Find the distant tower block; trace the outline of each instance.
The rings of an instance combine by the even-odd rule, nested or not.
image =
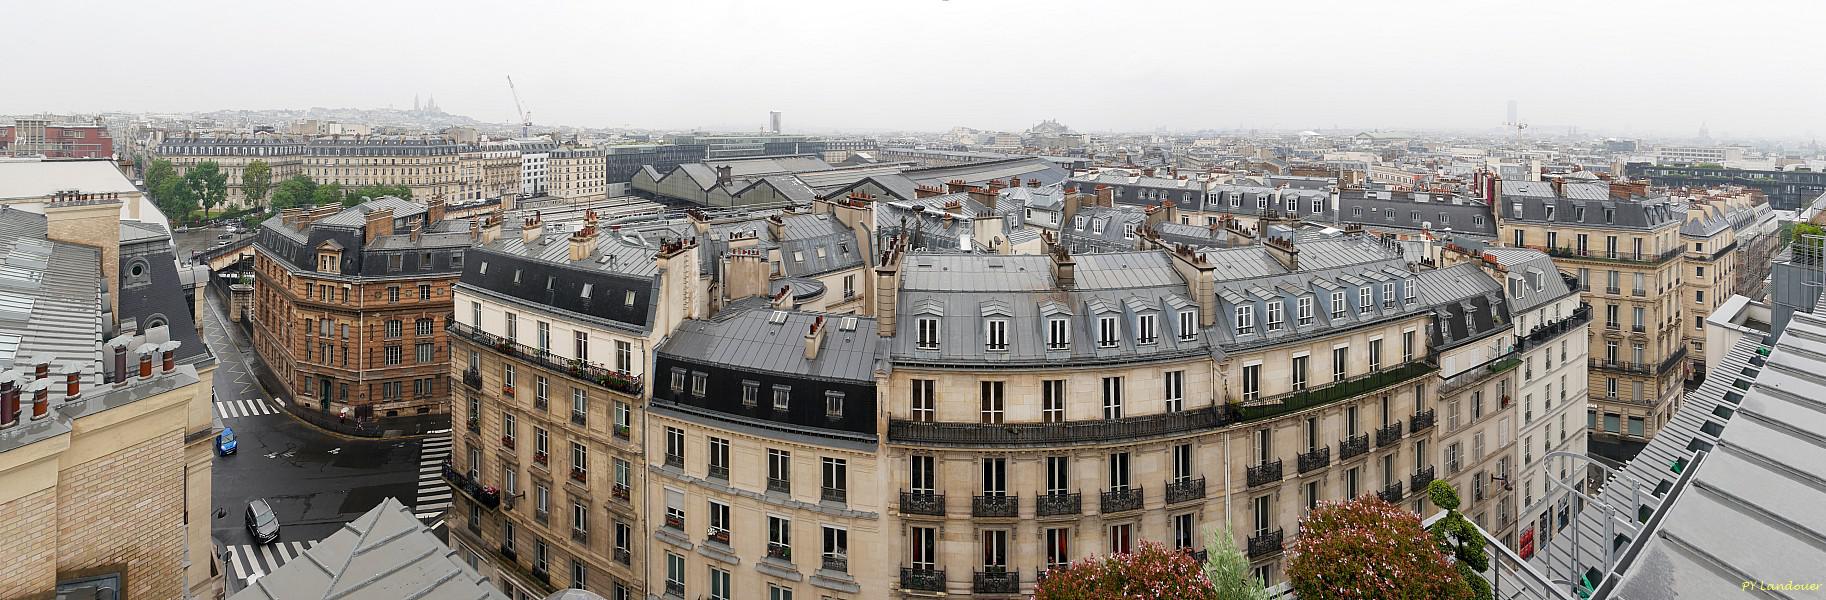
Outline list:
[[[1518,117],[1518,102],[1512,99],[1507,101],[1507,118],[1505,123],[1515,123],[1519,122]]]
[[[782,113],[779,111],[769,111],[769,132],[775,134],[781,133],[781,121]]]

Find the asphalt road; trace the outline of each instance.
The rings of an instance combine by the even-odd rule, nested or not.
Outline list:
[[[294,557],[312,542],[328,536],[390,496],[413,506],[420,476],[419,440],[366,440],[340,437],[311,427],[286,414],[252,374],[250,362],[255,361],[250,344],[238,327],[228,322],[220,302],[212,293],[207,296],[206,340],[220,361],[215,375],[216,415],[222,425],[233,428],[239,439],[238,454],[216,457],[213,472],[213,536],[228,550],[227,577],[230,592],[242,588],[251,575],[268,572]],[[272,504],[282,526],[279,544],[257,547],[244,527],[244,511],[249,501],[262,497]]]

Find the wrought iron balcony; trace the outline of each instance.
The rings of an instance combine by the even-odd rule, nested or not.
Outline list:
[[[1512,350],[1495,359],[1490,361],[1481,367],[1468,370],[1448,378],[1443,379],[1439,385],[1438,392],[1442,398],[1464,388],[1482,383],[1513,368],[1522,362],[1519,356],[1519,350]]]
[[[1615,251],[1594,251],[1587,249],[1552,247],[1546,248],[1545,252],[1553,257],[1585,260],[1639,264],[1659,264],[1678,257],[1685,252],[1684,244],[1661,254]]]
[[[462,381],[465,385],[473,390],[480,390],[482,386],[482,378],[480,372],[474,369],[468,369],[462,375]]]
[[[707,533],[707,540],[727,546],[730,544],[730,533],[728,530],[712,526]]]
[[[1379,370],[1321,387],[1291,392],[1245,403],[1240,409],[1241,420],[1248,421],[1274,417],[1353,397],[1369,394],[1379,390],[1400,384],[1437,371],[1438,367],[1430,359],[1405,363],[1398,367]]]
[[[669,453],[664,455],[664,464],[669,467],[683,469],[684,467],[684,456]]]
[[[1276,459],[1248,467],[1246,473],[1246,482],[1248,487],[1254,487],[1282,480],[1283,476],[1282,459]]]
[[[1414,413],[1411,418],[1411,431],[1416,432],[1423,431],[1431,427],[1435,424],[1436,410],[1430,408],[1425,410]]]
[[[926,492],[908,492],[902,491],[900,495],[900,510],[902,514],[907,514],[933,516],[944,516],[946,512],[945,495]]]
[[[766,547],[766,557],[789,562],[792,560],[792,554],[790,546],[774,542],[769,542]]]
[[[667,594],[671,596],[682,598],[685,592],[684,584],[678,581],[667,580],[665,584]]]
[[[1252,559],[1277,553],[1282,550],[1283,530],[1278,528],[1277,529],[1261,531],[1247,539],[1247,556]]]
[[[1168,483],[1166,489],[1166,503],[1173,504],[1206,498],[1206,481],[1204,477],[1188,478]]]
[[[1340,441],[1339,446],[1339,460],[1348,460],[1352,458],[1366,454],[1369,450],[1369,441],[1368,434],[1359,434]]]
[[[770,492],[791,493],[790,481],[786,480],[769,477],[766,481],[766,490]]]
[[[1386,426],[1377,429],[1376,435],[1377,447],[1385,447],[1396,443],[1403,437],[1403,423],[1400,421],[1395,421]]]
[[[1378,492],[1378,497],[1387,502],[1393,503],[1397,503],[1403,498],[1403,482],[1397,481],[1386,486],[1382,491]]]
[[[1297,455],[1297,464],[1298,472],[1302,474],[1326,467],[1330,464],[1331,454],[1329,446],[1320,446]]]
[[[822,555],[821,567],[826,570],[842,573],[848,573],[848,563],[847,556],[842,554],[829,553]]]
[[[1424,491],[1431,482],[1435,480],[1435,467],[1431,466],[1427,466],[1414,472],[1411,477],[1409,482],[1413,491],[1417,493]]]
[[[902,567],[900,571],[900,589],[910,591],[945,592],[946,571],[942,569],[918,568],[908,568]]]
[[[972,516],[978,517],[1011,518],[1018,516],[1018,496],[1012,495],[980,495],[972,498]]]
[[[717,465],[713,464],[708,466],[708,476],[713,479],[719,479],[725,481],[729,480],[729,467],[726,465]]]
[[[974,573],[972,589],[974,593],[983,594],[1017,594],[1020,590],[1020,579],[1017,571],[992,571],[978,571]]]
[[[842,488],[821,487],[820,500],[825,501],[843,503],[847,501],[847,490]]]
[[[994,446],[1037,445],[1062,446],[1111,443],[1123,440],[1135,440],[1209,430],[1238,422],[1235,410],[1227,405],[1178,412],[1117,419],[1055,423],[941,423],[898,420],[890,421],[888,435],[890,442],[948,446]]]
[[[627,548],[615,548],[613,552],[613,557],[615,561],[626,565],[631,565],[631,550]]]
[[[1130,487],[1132,488],[1113,489],[1102,492],[1100,505],[1102,513],[1115,513],[1142,509],[1144,495],[1142,487]]]
[[[643,386],[639,376],[614,370],[591,362],[565,358],[554,355],[547,351],[523,345],[509,339],[487,333],[475,327],[451,320],[446,329],[448,333],[494,349],[501,354],[515,357],[538,366],[616,391],[635,396],[642,394]]]
[[[1070,493],[1039,495],[1036,499],[1035,511],[1037,516],[1044,517],[1051,516],[1076,515],[1082,513],[1081,500],[1081,493]]]

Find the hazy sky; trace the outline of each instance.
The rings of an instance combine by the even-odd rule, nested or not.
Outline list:
[[[1826,2],[1547,2],[1106,1],[910,0],[712,2],[362,1],[224,2],[5,1],[0,11],[8,25],[0,113],[209,110],[231,108],[410,107],[415,93],[432,94],[445,110],[499,123],[515,119],[505,76],[512,75],[536,123],[594,126],[760,128],[768,110],[782,110],[788,130],[868,129],[1023,128],[1048,117],[1088,131],[1217,128],[1500,128],[1508,99],[1518,100],[1522,119],[1540,127],[1692,135],[1704,121],[1715,137],[1737,135],[1806,138],[1826,129],[1826,79],[1820,70]]]

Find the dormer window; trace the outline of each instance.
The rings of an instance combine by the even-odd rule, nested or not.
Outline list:
[[[1055,317],[1047,320],[1047,346],[1049,350],[1068,350],[1070,343],[1069,319]]]
[[[340,273],[340,257],[339,252],[319,252],[318,259],[317,271],[328,273]]]
[[[1410,278],[1403,281],[1404,295],[1405,303],[1415,303],[1417,300],[1415,280]]]
[[[1297,301],[1297,325],[1302,326],[1311,325],[1314,319],[1313,314],[1313,298],[1309,296],[1301,296]]]
[[[1236,321],[1235,326],[1237,335],[1249,335],[1255,333],[1254,316],[1253,306],[1249,305],[1241,305],[1236,307]]]
[[[1119,344],[1119,329],[1116,317],[1112,316],[1104,316],[1099,318],[1098,348],[1116,348]]]
[[[1384,282],[1382,292],[1383,307],[1390,308],[1394,307],[1396,303],[1395,296],[1395,284],[1392,282]]]
[[[1178,336],[1181,341],[1191,341],[1197,339],[1198,329],[1196,312],[1191,310],[1179,311],[1179,321]]]
[[[1158,327],[1156,315],[1152,314],[1142,314],[1137,317],[1138,326],[1137,343],[1141,345],[1148,345],[1156,343],[1158,339]]]
[[[1365,286],[1359,289],[1359,304],[1358,306],[1360,314],[1367,314],[1371,312],[1373,307],[1372,292],[1371,287]]]
[[[1008,321],[1004,319],[990,319],[985,321],[985,330],[986,336],[985,347],[987,351],[1004,352],[1008,349],[1007,336],[1007,329]]]
[[[1283,321],[1283,303],[1278,300],[1267,302],[1266,330],[1271,331],[1280,331]]]
[[[927,350],[938,350],[940,346],[939,338],[940,330],[939,319],[930,317],[923,317],[916,319],[917,335],[916,345],[918,349]]]
[[[1136,230],[1136,226],[1133,224],[1124,224],[1124,238],[1131,240],[1135,239]]]
[[[1345,319],[1346,309],[1345,303],[1346,299],[1346,293],[1340,290],[1331,292],[1331,319]]]

